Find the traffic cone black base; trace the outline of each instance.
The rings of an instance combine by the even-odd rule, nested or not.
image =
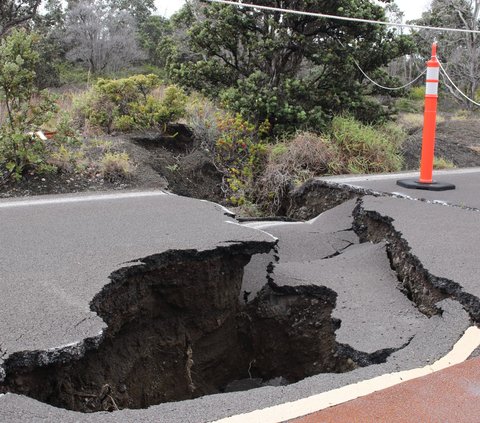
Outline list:
[[[414,189],[434,191],[440,191],[453,190],[456,188],[455,185],[449,183],[439,182],[434,181],[431,183],[423,183],[413,179],[407,179],[403,180],[398,180],[396,185],[409,189]]]

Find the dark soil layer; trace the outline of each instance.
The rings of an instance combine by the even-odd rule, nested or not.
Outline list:
[[[19,182],[8,181],[4,183],[0,182],[0,198],[17,197],[52,194],[64,194],[91,191],[101,191],[122,190],[136,187],[131,179],[123,180],[109,181],[104,179],[99,175],[92,175],[90,176],[59,173],[53,174],[26,176]]]
[[[450,160],[454,163],[456,167],[473,167],[480,166],[480,121],[472,119],[466,120],[457,120],[449,119],[444,122],[438,124],[436,134],[435,156]],[[402,150],[405,160],[405,165],[406,169],[419,169],[422,139],[422,130],[420,127],[410,136],[403,146]]]
[[[26,175],[22,181],[18,182],[8,181],[0,182],[0,198],[49,194],[72,193],[78,192],[135,189],[167,189],[176,194],[218,202],[223,201],[224,197],[221,190],[222,176],[215,167],[210,157],[195,145],[192,133],[182,124],[175,124],[168,127],[165,132],[147,132],[107,136],[102,138],[112,142],[114,151],[124,151],[128,153],[134,166],[132,173],[129,177],[112,180],[105,180],[99,172],[92,174],[81,174],[59,173],[43,175]]]
[[[311,179],[295,190],[291,192],[284,207],[286,215],[290,218],[304,220],[308,220],[357,196],[355,192],[331,187],[321,181]]]

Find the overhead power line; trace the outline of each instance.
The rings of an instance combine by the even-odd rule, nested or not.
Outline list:
[[[270,11],[316,17],[353,22],[374,24],[397,27],[415,29],[422,29],[440,31],[445,31],[480,34],[480,30],[472,30],[456,28],[442,27],[438,27],[419,25],[396,23],[357,18],[333,15],[288,9],[258,5],[227,0],[205,0],[212,3],[217,3],[235,6]]]
[[[404,89],[413,84],[421,78],[426,73],[426,69],[414,79],[411,81],[401,86],[397,87],[387,87],[380,84],[375,81],[368,76],[363,70],[360,66],[357,61],[354,61],[357,67],[366,79],[373,84],[378,87],[385,90],[393,91],[400,90]]]
[[[461,96],[463,96],[466,100],[479,107],[480,107],[480,103],[477,102],[466,95],[452,80],[446,71],[444,67],[440,61],[439,63],[440,67],[442,71],[442,75],[448,80],[453,87],[455,89],[459,92]]]

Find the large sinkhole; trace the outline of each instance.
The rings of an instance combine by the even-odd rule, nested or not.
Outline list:
[[[1,391],[23,394],[55,406],[83,412],[90,412],[128,408],[143,408],[164,402],[184,400],[221,392],[249,389],[260,386],[288,384],[319,373],[348,371],[361,364],[355,362],[355,351],[335,343],[335,331],[340,323],[330,316],[335,306],[336,294],[327,288],[315,286],[277,287],[272,283],[266,285],[252,302],[245,304],[239,299],[244,268],[251,256],[239,250],[224,248],[204,253],[193,251],[177,251],[146,259],[142,265],[122,269],[111,276],[112,282],[92,301],[91,308],[109,324],[104,339],[97,349],[90,350],[81,359],[40,367],[10,366]]]

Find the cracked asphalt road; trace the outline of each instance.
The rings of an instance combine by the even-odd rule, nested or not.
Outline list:
[[[47,197],[31,200],[0,201],[0,219],[3,223],[0,238],[0,289],[2,293],[0,312],[0,343],[5,359],[30,350],[30,360],[46,364],[57,357],[61,349],[74,357],[83,354],[87,342],[93,345],[100,341],[106,324],[89,308],[90,302],[109,281],[109,276],[119,268],[133,266],[135,261],[170,250],[191,250],[204,251],[238,243],[267,244],[262,248],[267,251],[275,240],[264,233],[240,226],[218,205],[159,192],[146,193],[80,196]]]
[[[13,354],[36,351],[35,360],[55,360],[55,353],[70,348],[70,355],[81,355],[84,341],[89,338],[101,342],[99,335],[105,328],[103,321],[89,309],[89,303],[107,282],[110,274],[130,261],[172,249],[190,249],[207,250],[234,243],[273,244],[274,239],[268,232],[279,239],[278,251],[279,261],[272,276],[283,284],[314,283],[327,285],[338,292],[337,317],[343,322],[337,334],[341,341],[370,352],[391,346],[400,347],[404,338],[412,341],[390,355],[385,363],[359,368],[347,373],[317,375],[287,386],[265,387],[250,391],[214,395],[176,403],[165,403],[142,410],[124,410],[113,413],[83,414],[56,408],[23,396],[8,393],[0,396],[0,421],[19,422],[59,421],[78,422],[207,422],[291,401],[383,374],[422,366],[444,356],[452,347],[470,324],[470,317],[457,299],[445,299],[437,305],[443,310],[442,314],[425,319],[405,297],[395,299],[398,312],[388,316],[381,304],[397,288],[382,244],[359,246],[351,229],[354,199],[304,224],[263,224],[238,225],[219,205],[153,192],[128,196],[116,195],[49,197],[37,200],[0,200],[0,216],[2,223],[0,265],[0,345],[3,362]],[[480,223],[475,211],[391,198],[363,197],[363,207],[389,217],[421,260],[428,264],[428,271],[436,276],[459,280],[463,290],[476,297],[476,262],[465,265],[463,248],[448,248],[448,243],[456,245],[460,231],[470,245],[477,245]],[[276,258],[271,254],[261,254],[254,258],[245,271],[244,287],[254,294],[267,282],[267,265]],[[477,208],[477,201],[467,199],[463,191],[438,199],[460,205],[465,200],[468,207]],[[364,188],[393,193],[392,181],[380,180],[381,187],[365,182]],[[352,272],[351,267],[364,266],[367,260],[384,276],[366,270]],[[366,322],[363,331],[355,331],[356,323],[370,320],[384,325],[371,328]],[[427,229],[430,221],[443,228],[433,233]],[[372,274],[378,286],[368,291]],[[418,218],[420,208],[425,208],[425,219]],[[363,295],[355,295],[362,282],[364,287]]]

